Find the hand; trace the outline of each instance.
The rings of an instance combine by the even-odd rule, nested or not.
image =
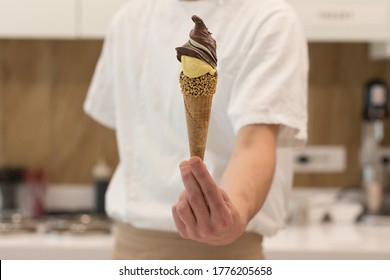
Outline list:
[[[207,168],[200,158],[196,157],[192,157],[189,161],[184,161],[180,164],[180,168],[182,179],[185,189],[180,195],[178,201],[172,208],[172,212],[175,224],[179,234],[183,238],[213,245],[225,245],[230,243],[237,239],[244,231],[246,223],[235,207],[225,191],[217,186],[208,171]]]

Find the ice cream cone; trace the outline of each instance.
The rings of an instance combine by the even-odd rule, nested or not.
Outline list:
[[[217,76],[207,75],[194,79],[189,78],[184,75],[180,75],[180,84],[182,89],[185,109],[188,137],[191,157],[194,156],[199,156],[203,161],[207,139],[208,130],[211,112],[213,95],[215,93],[217,80]]]
[[[184,100],[186,117],[187,129],[190,151],[190,155],[200,157],[203,161],[207,139],[208,129],[211,111],[212,100],[213,96],[202,96],[184,95]]]
[[[212,37],[202,19],[195,15],[191,17],[196,26],[190,32],[190,39],[182,46],[176,48],[177,54],[177,59],[181,62],[182,70],[179,79],[180,86],[183,94],[185,109],[188,137],[191,156],[199,156],[203,161],[204,157],[212,104],[212,99],[215,92],[218,78],[217,69],[216,41]]]

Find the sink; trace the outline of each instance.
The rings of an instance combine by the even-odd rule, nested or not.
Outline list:
[[[359,218],[358,222],[365,225],[380,226],[390,226],[390,216],[388,215],[363,215]]]
[[[383,199],[381,208],[379,212],[375,214],[376,215],[368,213],[367,207],[364,207],[364,210],[356,222],[369,225],[390,225],[390,189],[388,188],[383,194]],[[346,188],[341,189],[337,196],[337,201],[354,201],[365,205],[365,201],[364,192],[362,187],[352,187]]]
[[[302,188],[294,189],[290,199],[290,208],[288,221],[290,225],[302,225],[323,223],[340,224],[345,224],[358,223],[364,225],[390,225],[390,190],[385,192],[381,211],[376,215],[369,214],[365,205],[364,191],[361,187],[330,188],[312,188],[306,189]]]

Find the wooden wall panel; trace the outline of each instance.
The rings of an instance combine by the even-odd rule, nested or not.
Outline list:
[[[368,57],[367,44],[334,44],[311,44],[309,49],[310,57],[309,96],[309,145],[340,145],[345,147],[347,151],[347,169],[345,173],[339,174],[308,174],[295,176],[295,184],[302,186],[359,186],[360,180],[359,154],[361,137],[363,88],[366,81],[372,78],[382,78],[390,85],[390,78],[389,74],[390,66],[389,61],[371,61]],[[389,144],[390,140],[390,131],[389,122],[386,120],[386,127],[384,145]]]
[[[41,166],[46,169],[48,168],[50,151],[49,143],[50,131],[50,107],[51,81],[52,70],[50,60],[50,43],[46,41],[24,41],[21,45],[13,41],[3,42],[3,94],[2,107],[4,120],[3,127],[3,146],[4,144],[3,159],[7,165],[22,165],[31,168]]]
[[[106,148],[115,152],[111,154],[105,154],[105,146],[115,147],[114,135],[112,131],[105,130],[86,115],[83,111],[83,104],[100,51],[100,43],[91,42],[65,41],[55,43],[55,48],[54,61],[56,72],[53,90],[53,106],[52,110],[53,126],[53,151],[52,156],[54,168],[52,176],[57,181],[72,181],[76,182],[92,180],[91,175],[91,168],[100,158],[104,158],[115,166],[117,161],[116,150],[111,148]],[[102,141],[107,133],[111,141],[105,142]]]
[[[63,183],[91,183],[91,167],[101,158],[105,158],[111,167],[115,169],[118,159],[114,132],[97,124],[83,113],[82,106],[101,47],[102,41],[59,41],[19,40],[0,40],[0,164],[20,164],[32,168],[43,167],[52,182]],[[375,77],[383,78],[390,86],[390,60],[370,61],[366,44],[333,44],[310,44],[309,111],[309,145],[341,145],[346,147],[348,156],[348,168],[344,174],[308,174],[295,176],[295,184],[302,186],[348,186],[360,184],[359,157],[362,102],[363,85],[369,79]],[[385,134],[384,145],[390,145],[390,124],[388,120],[385,124]]]
[[[3,119],[4,111],[4,64],[0,63],[0,166],[4,165],[5,164],[4,159],[4,143],[3,139],[4,139],[3,131],[4,131],[3,127],[4,123]],[[3,61],[4,59],[4,42],[0,41],[0,62]]]
[[[5,147],[0,151],[0,155],[3,160],[2,165],[18,165],[30,168],[43,168],[48,176],[49,181],[59,183],[87,183],[92,181],[91,170],[93,165],[101,158],[105,158],[113,169],[117,165],[118,159],[114,132],[99,125],[83,113],[82,106],[101,47],[101,41],[57,41],[23,40],[2,40],[0,44],[0,65],[1,73],[0,114],[3,120],[3,125],[0,129],[0,147]]]

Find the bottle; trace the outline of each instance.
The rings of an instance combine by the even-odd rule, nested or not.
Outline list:
[[[366,164],[363,168],[363,185],[365,192],[365,202],[367,210],[367,215],[380,215],[381,211],[383,199],[383,167],[379,164]]]
[[[0,216],[6,215],[8,213],[12,213],[18,211],[18,206],[17,195],[19,186],[23,179],[23,168],[3,167],[0,170]]]
[[[104,159],[100,159],[97,164],[93,166],[92,172],[94,181],[95,203],[95,210],[97,214],[105,216],[105,194],[108,187],[111,175],[111,169],[108,165]]]
[[[43,169],[38,169],[34,170],[26,170],[24,175],[24,179],[29,191],[31,202],[31,207],[30,212],[32,218],[37,219],[41,218],[45,213],[45,196],[47,187],[45,175]]]

